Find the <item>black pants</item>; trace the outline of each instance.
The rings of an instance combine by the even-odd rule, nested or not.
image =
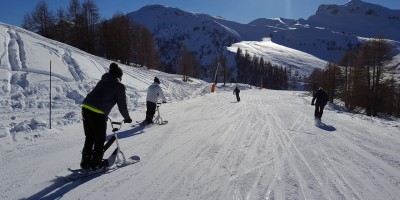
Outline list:
[[[107,116],[103,114],[99,114],[89,110],[85,108],[82,108],[82,113],[84,130],[85,134],[85,141],[84,146],[82,152],[83,155],[90,156],[91,160],[90,162],[92,166],[96,166],[101,163],[103,156],[103,149],[104,143],[106,139],[107,120]]]
[[[321,119],[323,113],[324,105],[319,105],[315,104],[315,110],[314,114],[315,118]]]
[[[236,93],[236,94],[237,101],[241,101],[240,100],[239,94]]]
[[[157,104],[153,102],[147,101],[146,103],[147,109],[146,113],[146,117],[145,121],[148,123],[153,123],[153,118],[156,111],[156,108]]]

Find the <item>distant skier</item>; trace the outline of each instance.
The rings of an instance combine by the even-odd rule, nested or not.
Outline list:
[[[162,99],[162,103],[166,103],[166,99],[160,86],[159,87],[160,81],[156,76],[154,79],[154,81],[148,88],[147,92],[146,105],[147,109],[146,113],[146,117],[144,121],[147,124],[153,124],[153,118],[156,111],[156,107],[158,102],[158,98],[160,98]]]
[[[322,116],[324,107],[325,107],[328,101],[328,96],[326,92],[320,87],[318,91],[315,93],[311,103],[311,105],[315,105],[315,109],[314,115],[316,120],[321,121]],[[315,104],[314,103],[315,101]]]
[[[236,95],[237,102],[241,101],[240,100],[240,96],[239,98],[240,89],[239,91],[238,87],[236,87],[233,92],[233,95]]]
[[[123,117],[125,123],[131,123],[132,121],[128,112],[126,100],[125,87],[121,82],[123,73],[116,63],[111,63],[109,67],[109,72],[102,75],[101,79],[83,101],[82,107],[83,127],[84,125],[85,139],[84,146],[82,152],[82,159],[80,165],[81,168],[87,170],[94,170],[108,166],[107,160],[103,160],[103,148],[106,138],[106,134],[108,115],[116,103],[120,112]]]

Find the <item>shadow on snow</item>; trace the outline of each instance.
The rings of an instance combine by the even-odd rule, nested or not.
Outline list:
[[[146,126],[143,126],[139,125],[131,129],[119,132],[117,132],[118,139],[122,139],[125,138],[130,137],[144,133],[144,130]],[[106,141],[108,141],[112,136],[112,134],[107,136]]]
[[[64,178],[60,176],[50,181],[54,183],[35,194],[27,198],[23,198],[23,199],[32,200],[39,200],[37,199],[45,200],[49,200],[58,199],[62,198],[65,194],[83,184],[101,175],[103,173],[100,173],[95,175],[88,177],[83,178],[79,180],[71,182],[66,182],[61,178]]]
[[[58,176],[54,179],[50,181],[52,184],[33,195],[29,197],[25,198],[21,198],[23,199],[30,200],[35,200],[39,199],[48,200],[58,199],[62,197],[70,191],[87,182],[95,178],[100,176],[105,173],[98,173],[100,174],[96,174],[89,177],[85,177],[75,181],[69,182],[64,181],[63,178],[68,176],[70,175],[62,176]],[[144,133],[145,126],[138,126],[128,130],[122,131],[117,133],[119,139],[121,139],[137,135],[143,133]],[[129,158],[133,159],[137,159],[141,160],[139,156],[132,156]],[[112,136],[113,135],[108,135],[106,140],[108,141]]]
[[[320,123],[316,123],[316,125],[317,127],[326,131],[332,132],[337,130],[336,129],[336,128],[330,125],[324,124],[326,123],[318,122]]]

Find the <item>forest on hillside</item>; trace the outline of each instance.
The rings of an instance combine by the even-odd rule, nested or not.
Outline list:
[[[364,113],[369,116],[377,116],[382,113],[400,117],[400,93],[398,83],[390,72],[394,67],[387,64],[393,59],[392,48],[383,38],[377,37],[367,42],[356,48],[348,50],[343,56],[338,63],[329,62],[324,70],[315,69],[307,80],[309,91],[315,92],[320,87],[324,88],[328,93],[330,102],[337,100],[343,102],[344,106],[348,109]]]
[[[32,12],[25,14],[22,24],[23,28],[43,36],[75,47],[91,54],[106,58],[106,59],[118,61],[129,66],[133,63],[155,69],[159,69],[159,63],[157,54],[151,32],[144,26],[133,23],[124,13],[115,13],[111,19],[105,19],[100,15],[98,7],[93,0],[84,0],[81,4],[79,0],[71,0],[67,8],[60,8],[55,11],[50,10],[46,2],[42,1],[37,4]]]

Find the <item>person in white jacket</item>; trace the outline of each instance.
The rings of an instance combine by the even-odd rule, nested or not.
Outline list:
[[[154,81],[148,88],[147,92],[146,105],[147,107],[145,123],[150,124],[154,123],[153,120],[154,115],[156,111],[156,107],[158,102],[158,98],[160,98],[162,99],[162,103],[166,103],[166,99],[160,86],[159,87],[160,81],[156,76],[154,79]]]

